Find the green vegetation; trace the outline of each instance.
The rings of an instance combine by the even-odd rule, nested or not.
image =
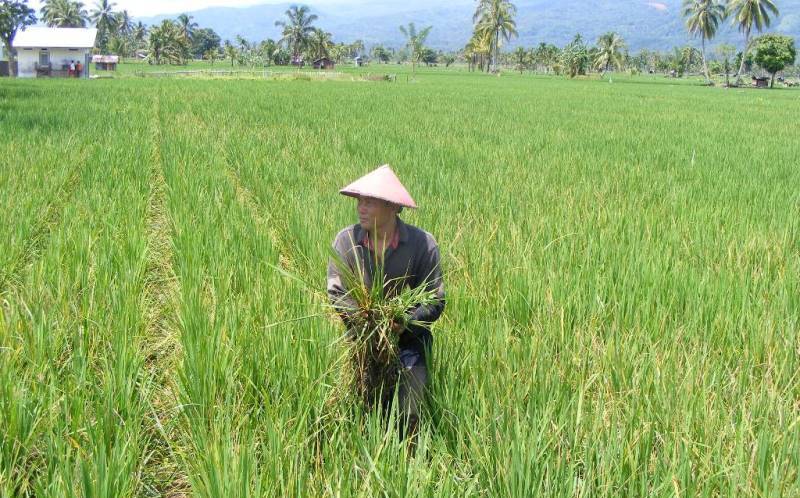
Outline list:
[[[501,78],[421,68],[415,84],[286,81],[104,80],[0,81],[0,154],[15,166],[0,170],[0,205],[7,221],[0,230],[0,496],[363,496],[797,496],[800,492],[800,353],[800,173],[794,121],[800,110],[796,91],[715,90],[659,78],[568,79],[503,74]],[[435,234],[441,246],[449,306],[434,329],[431,407],[414,457],[378,417],[355,410],[328,417],[343,327],[325,304],[325,268],[333,235],[354,219],[354,203],[336,193],[342,185],[386,161],[393,165],[422,207],[403,216]]]
[[[406,38],[412,69],[412,75],[415,75],[416,71],[416,66],[421,59],[425,49],[424,45],[427,37],[432,29],[432,26],[428,26],[417,31],[415,24],[413,22],[408,24],[408,26],[399,26],[400,30]]]
[[[743,74],[747,55],[751,48],[750,37],[754,28],[760,32],[765,28],[769,27],[772,20],[772,16],[778,16],[779,12],[778,8],[774,0],[730,0],[727,4],[728,13],[732,18],[734,23],[745,36],[745,43],[741,58],[740,66],[737,75],[737,85],[739,85]]]
[[[717,0],[684,0],[683,5],[683,14],[686,18],[686,27],[690,34],[694,36],[700,36],[702,49],[701,50],[704,74],[708,84],[711,81],[706,58],[706,41],[712,39],[715,35],[719,26],[726,14],[726,9],[725,5]]]
[[[763,35],[755,40],[755,52],[754,61],[761,67],[771,74],[771,78],[770,87],[773,87],[776,74],[795,62],[796,58],[796,51],[794,39],[790,37],[778,35]]]

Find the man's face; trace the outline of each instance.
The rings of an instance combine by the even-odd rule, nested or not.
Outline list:
[[[370,230],[376,227],[382,227],[392,220],[397,214],[397,207],[391,203],[379,199],[368,197],[358,197],[357,210],[360,224],[363,229]]]

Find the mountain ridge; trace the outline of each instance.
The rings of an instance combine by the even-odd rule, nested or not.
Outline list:
[[[680,13],[681,0],[561,0],[556,3],[549,0],[518,0],[516,21],[519,37],[509,44],[508,49],[520,45],[528,47],[544,42],[564,46],[579,32],[591,44],[604,32],[617,31],[625,38],[631,50],[648,49],[663,50],[688,44],[700,45],[687,34]],[[402,3],[383,1],[372,2],[366,7],[343,0],[339,5],[315,6],[313,2],[304,2],[319,19],[313,24],[332,33],[335,42],[351,42],[361,38],[368,47],[377,44],[400,48],[405,42],[397,27],[413,21],[419,26],[433,25],[427,44],[434,49],[454,50],[463,47],[471,35],[474,4],[473,0],[455,0],[439,4],[417,0],[407,0]],[[234,40],[237,34],[249,40],[280,39],[280,30],[274,24],[293,3],[287,2],[278,4],[264,4],[246,7],[212,7],[188,12],[200,26],[213,28],[224,39]],[[778,2],[782,15],[774,21],[770,30],[800,38],[800,0],[785,0]],[[718,35],[710,44],[729,43],[741,46],[743,36],[726,20],[720,28]],[[150,25],[167,18],[175,18],[175,14],[135,18]]]

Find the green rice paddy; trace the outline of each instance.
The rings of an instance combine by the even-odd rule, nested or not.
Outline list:
[[[410,82],[134,78],[97,81],[0,81],[0,287],[0,496],[81,497],[419,496],[438,497],[800,496],[800,147],[797,140],[800,91],[723,90],[642,77],[602,81],[429,70]],[[340,228],[355,221],[355,202],[336,193],[340,187],[385,162],[393,166],[421,207],[403,218],[435,234],[441,248],[448,300],[444,316],[435,326],[430,410],[414,455],[378,415],[330,409],[342,326],[326,307],[325,272],[331,241]]]

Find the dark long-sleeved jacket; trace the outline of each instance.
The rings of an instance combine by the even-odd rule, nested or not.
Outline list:
[[[435,292],[437,300],[433,305],[418,305],[409,310],[409,319],[417,321],[431,323],[439,318],[445,308],[445,298],[444,285],[441,272],[439,250],[436,241],[432,235],[423,230],[403,222],[398,217],[397,222],[399,237],[397,248],[387,247],[383,259],[384,282],[392,282],[391,286],[416,288],[422,285]],[[375,268],[374,255],[362,243],[367,233],[358,223],[344,229],[338,233],[333,243],[333,248],[350,268],[355,268],[357,257],[359,266],[364,269],[365,285],[370,286],[374,277]],[[347,295],[348,291],[343,283],[336,264],[331,260],[328,265],[327,280],[327,290],[330,301],[345,321],[347,326],[347,313],[356,308],[355,302]],[[400,337],[399,344],[401,348],[414,349],[424,354],[424,350],[430,346],[431,336],[429,327],[410,324]]]

